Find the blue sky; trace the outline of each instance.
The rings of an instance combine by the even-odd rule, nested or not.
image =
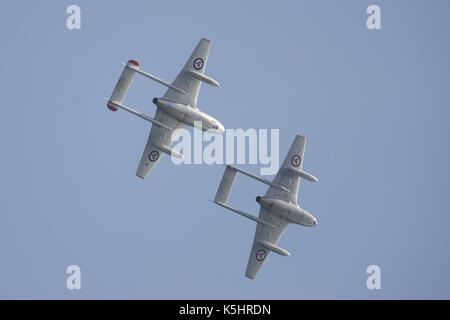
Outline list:
[[[217,299],[228,298],[263,299],[354,298],[450,298],[449,171],[450,40],[447,1],[352,1],[231,1],[223,2],[197,1],[45,1],[5,1],[1,23],[0,81],[3,108],[0,120],[0,144],[3,150],[0,171],[0,298],[138,298]],[[213,41],[207,73],[221,82],[221,88],[202,87],[198,106],[218,119],[228,128],[280,128],[280,157],[284,157],[295,134],[306,135],[305,168],[321,178],[318,184],[301,184],[300,204],[320,220],[316,228],[289,227],[279,244],[293,254],[288,258],[272,254],[254,281],[243,277],[256,225],[210,203],[225,167],[200,165],[175,166],[166,157],[144,182],[134,176],[150,127],[148,123],[123,112],[110,113],[102,98],[109,96],[123,67],[119,64],[131,58],[139,60],[143,69],[172,81],[201,36]],[[125,101],[151,114],[155,111],[150,99],[163,94],[164,87],[137,76]],[[233,205],[256,214],[255,196],[264,194],[266,187],[239,175],[230,200]],[[366,28],[366,8],[374,2],[382,8],[382,30],[370,31]],[[66,290],[66,268],[74,263],[82,269],[82,290]],[[81,6],[82,30],[66,29],[66,7],[73,3]],[[382,290],[366,289],[366,268],[373,263],[381,267]],[[243,167],[257,173],[258,166],[249,165]]]

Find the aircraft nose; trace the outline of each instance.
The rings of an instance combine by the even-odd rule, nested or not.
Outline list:
[[[219,123],[218,126],[218,130],[222,135],[224,133],[225,129],[223,125]]]
[[[315,227],[317,224],[317,219],[314,219],[313,224]]]

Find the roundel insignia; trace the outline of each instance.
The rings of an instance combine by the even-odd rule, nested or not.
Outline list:
[[[204,64],[204,60],[202,58],[198,58],[194,60],[193,66],[196,70],[200,70],[202,69]]]
[[[159,152],[155,150],[156,151],[152,151],[149,155],[149,160],[153,162],[157,160],[158,160],[159,156]]]
[[[295,155],[292,157],[292,161],[291,161],[293,166],[296,167],[298,167],[300,165],[301,161],[301,157],[299,155]]]
[[[257,251],[256,255],[256,259],[259,261],[263,261],[265,259],[266,255],[266,251],[264,250],[261,250]]]

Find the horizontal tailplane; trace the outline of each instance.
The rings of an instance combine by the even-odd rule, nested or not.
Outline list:
[[[114,101],[118,103],[122,103],[135,75],[135,71],[139,69],[139,63],[134,60],[129,60],[126,64],[124,69],[111,95],[109,100]],[[109,110],[114,111],[118,111],[116,107],[108,102],[107,106]]]
[[[218,189],[215,198],[215,202],[223,203],[227,203],[231,189],[235,180],[236,175],[237,171],[233,168],[229,166],[227,166],[224,173]]]

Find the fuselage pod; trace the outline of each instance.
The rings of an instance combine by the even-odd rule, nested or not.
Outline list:
[[[169,115],[179,121],[188,125],[193,126],[197,123],[201,122],[202,126],[201,129],[219,133],[224,133],[224,127],[218,120],[194,107],[167,99],[159,98],[154,98],[153,102],[156,106]]]
[[[259,204],[267,210],[274,214],[279,216],[284,219],[289,221],[289,222],[309,227],[314,227],[317,223],[316,218],[311,214],[302,208],[292,203],[277,199],[267,197],[263,197],[257,196],[256,200]]]

